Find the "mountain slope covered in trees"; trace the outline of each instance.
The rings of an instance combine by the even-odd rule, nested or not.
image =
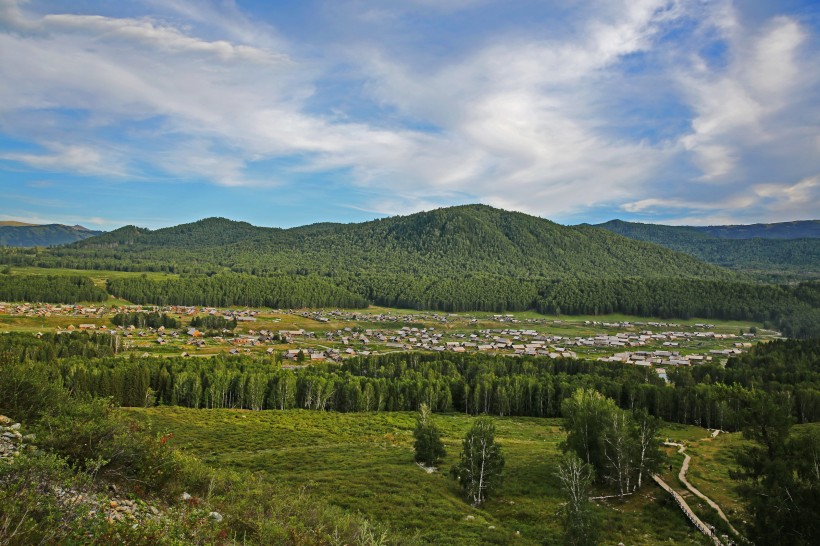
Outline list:
[[[336,276],[374,273],[457,276],[475,274],[530,278],[656,276],[711,278],[732,278],[730,272],[654,245],[632,240],[587,226],[565,227],[537,217],[478,205],[455,207],[356,224],[318,224],[289,229],[254,227],[247,223],[215,218],[153,231],[129,226],[62,248],[36,254],[6,254],[4,261],[17,265],[37,265],[102,269],[167,270],[183,273],[213,273],[229,270],[234,272],[256,274],[292,273]]]
[[[215,217],[155,231],[129,226],[66,246],[47,249],[5,249],[0,252],[0,264],[81,269],[174,272],[182,275],[178,280],[157,281],[144,278],[108,279],[108,293],[135,303],[227,306],[231,305],[287,307],[360,307],[370,305],[449,311],[518,311],[530,309],[557,314],[600,314],[618,312],[662,317],[748,319],[765,322],[791,336],[811,337],[820,323],[817,281],[785,287],[752,282],[750,278],[655,244],[624,237],[593,226],[563,226],[532,216],[474,204],[355,224],[317,224],[289,229],[265,228]]]
[[[1,222],[0,227],[0,246],[21,247],[53,246],[71,243],[101,234],[103,232],[90,230],[81,226],[71,226],[59,224],[35,225],[16,222]]]
[[[820,221],[809,221],[774,224],[757,224],[745,226],[672,226],[626,222],[618,219],[594,226],[637,240],[654,243],[693,256],[706,262],[746,273],[765,280],[807,280],[820,278]]]

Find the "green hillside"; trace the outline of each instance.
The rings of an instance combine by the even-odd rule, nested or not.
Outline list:
[[[746,226],[711,226],[705,227],[656,225],[613,220],[596,227],[636,240],[658,244],[673,250],[685,253],[709,263],[741,272],[766,280],[806,280],[820,278],[820,221],[793,222],[778,224],[758,224]]]
[[[820,220],[808,220],[806,221],[798,221],[763,224],[711,226],[702,226],[694,227],[695,230],[720,238],[739,239],[757,238],[780,239],[820,238]]]
[[[587,226],[565,227],[540,218],[479,205],[448,208],[356,224],[319,224],[289,229],[255,227],[246,223],[214,218],[154,231],[129,226],[39,256],[39,260],[66,267],[84,263],[90,267],[98,267],[105,262],[145,269],[173,266],[175,272],[205,273],[225,270],[254,274],[285,273],[332,275],[373,272],[457,276],[473,273],[532,278],[559,278],[569,276],[665,276],[711,278],[732,278],[731,273],[659,247],[621,237]]]
[[[0,262],[10,266],[173,273],[181,277],[167,281],[144,278],[111,279],[106,288],[111,295],[136,303],[227,306],[320,307],[359,307],[368,305],[448,311],[520,311],[529,309],[558,314],[602,314],[618,312],[660,317],[743,319],[769,323],[789,335],[804,337],[817,329],[819,308],[802,294],[815,294],[819,288],[816,284],[784,287],[752,283],[751,278],[656,244],[629,238],[592,226],[562,226],[542,218],[472,204],[355,224],[323,223],[289,229],[266,228],[216,217],[155,231],[129,226],[62,247],[46,249],[6,249],[0,252]],[[810,251],[792,259],[796,268],[815,261]],[[747,241],[717,240],[729,244],[749,242],[759,244],[784,242],[754,239]],[[756,254],[773,263],[781,258],[762,251]],[[670,231],[684,247],[685,232]],[[784,243],[809,244],[811,240],[801,239]]]
[[[25,224],[17,222],[1,222],[0,227],[0,246],[17,247],[32,247],[61,245],[75,242],[103,233],[99,231],[89,230],[81,226],[70,226],[59,224],[37,225]]]

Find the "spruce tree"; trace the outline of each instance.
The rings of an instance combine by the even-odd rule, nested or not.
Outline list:
[[[434,467],[444,456],[446,452],[440,437],[440,433],[432,418],[432,415],[429,408],[426,404],[421,404],[416,420],[416,426],[414,432],[415,441],[414,445],[415,449],[415,460],[427,467]]]

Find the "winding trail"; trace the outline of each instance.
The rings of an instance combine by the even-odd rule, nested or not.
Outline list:
[[[705,495],[696,488],[687,480],[686,475],[691,460],[691,456],[685,453],[685,446],[680,445],[678,452],[684,455],[684,461],[678,475],[679,480],[685,485],[687,489],[695,495],[703,500],[717,512],[720,517],[729,527],[736,536],[743,536],[732,525],[722,510],[719,505]],[[716,430],[710,438],[714,438],[719,434],[720,430]]]
[[[717,512],[719,516],[729,527],[735,535],[742,538],[742,536],[732,525],[718,504],[713,501],[696,488],[688,481],[686,477],[691,459],[691,456],[685,453],[686,446],[680,443],[668,442],[664,442],[664,445],[678,448],[678,453],[684,455],[684,461],[678,474],[678,479],[684,484],[688,491],[704,501]],[[701,520],[691,509],[683,497],[667,484],[657,475],[652,475],[653,479],[665,490],[672,495],[676,502],[687,517],[695,526],[700,531],[712,539],[716,546],[722,546],[720,539],[713,533],[712,528]],[[707,440],[715,439],[721,431],[715,430]]]

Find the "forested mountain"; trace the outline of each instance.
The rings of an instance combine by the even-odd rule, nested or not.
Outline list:
[[[757,224],[745,226],[671,226],[626,222],[618,219],[594,226],[637,240],[655,243],[692,256],[713,264],[750,274],[765,280],[806,280],[820,278],[820,220],[771,224]]]
[[[354,224],[317,224],[289,229],[257,227],[216,217],[155,231],[129,226],[62,247],[43,249],[5,249],[0,252],[0,263],[11,265],[133,271],[164,271],[180,274],[182,278],[165,281],[136,278],[108,280],[108,293],[135,303],[229,306],[233,305],[283,307],[361,307],[371,305],[449,311],[518,311],[531,309],[558,314],[598,314],[621,312],[646,316],[751,319],[767,323],[793,337],[814,336],[820,322],[819,282],[783,287],[752,282],[750,278],[651,243],[628,238],[594,226],[562,226],[541,218],[474,204]],[[716,239],[698,232],[700,238],[731,243],[810,243],[809,238],[790,241]],[[687,239],[681,232],[672,231],[682,247]],[[803,258],[813,264],[816,256],[808,251]]]
[[[90,230],[81,226],[70,226],[59,224],[35,225],[16,222],[0,222],[0,246],[21,247],[54,246],[76,242],[102,233],[103,232]]]
[[[797,221],[765,224],[703,226],[674,226],[628,222],[620,220],[613,220],[594,226],[634,238],[653,236],[667,240],[678,240],[720,238],[725,239],[750,239],[754,238],[769,239],[789,239],[820,238],[820,220]]]
[[[467,274],[475,274],[533,278],[652,276],[712,278],[732,278],[730,272],[654,245],[628,239],[588,226],[565,227],[537,217],[478,205],[455,207],[355,224],[319,224],[289,229],[255,227],[246,223],[214,218],[154,231],[129,226],[61,248],[38,253],[6,253],[2,258],[5,263],[86,268],[145,270],[171,270],[178,273],[214,273],[227,270],[258,275],[284,273],[342,276],[369,274],[405,274],[461,277]]]
[[[694,229],[719,238],[740,239],[758,238],[779,239],[820,238],[820,220],[809,220],[805,221],[798,221],[764,224],[709,226],[699,226]]]

